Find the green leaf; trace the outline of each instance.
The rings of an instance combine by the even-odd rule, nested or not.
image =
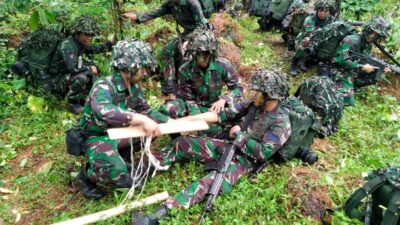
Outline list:
[[[13,83],[13,87],[11,87],[15,90],[18,90],[22,89],[26,87],[26,79],[15,79],[17,80],[13,80],[12,85]]]
[[[27,158],[23,158],[25,159],[21,160],[20,165],[21,168],[25,167],[27,162]]]
[[[40,97],[36,97],[32,95],[30,95],[28,99],[28,107],[32,112],[43,113],[44,111],[44,99]]]
[[[38,169],[37,173],[48,174],[50,171],[54,162],[52,161],[50,161],[44,164]]]
[[[46,13],[45,12],[42,8],[38,6],[37,8],[36,6],[36,8],[38,12],[40,23],[44,25],[48,25],[49,23],[47,19]]]
[[[47,10],[44,11],[47,19],[50,23],[55,23],[56,21],[56,14],[54,13],[52,13]]]
[[[39,23],[39,15],[37,11],[35,11],[31,16],[28,23],[29,23],[29,28],[30,26],[31,31],[35,31],[38,27]]]

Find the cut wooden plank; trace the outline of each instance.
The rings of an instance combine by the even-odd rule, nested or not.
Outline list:
[[[192,121],[180,120],[175,121],[161,124],[159,124],[160,133],[163,134],[178,133],[185,132],[189,132],[209,129],[209,125],[205,121],[201,120]],[[135,127],[113,128],[107,130],[110,139],[119,139],[139,137],[146,136],[146,134],[141,126],[137,126]]]
[[[117,207],[109,209],[92,214],[76,218],[62,222],[54,224],[52,225],[81,225],[93,223],[98,221],[107,219],[111,217],[119,215],[127,211],[144,206],[153,204],[162,201],[166,200],[169,196],[168,192],[164,192],[153,195],[141,200],[135,201],[129,204],[121,205]]]

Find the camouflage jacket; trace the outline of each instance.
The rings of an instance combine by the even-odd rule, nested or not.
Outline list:
[[[209,66],[205,71],[200,68],[195,60],[188,61],[181,66],[179,70],[177,96],[187,101],[193,101],[202,106],[209,107],[213,103],[221,98],[225,100],[229,104],[235,103],[242,94],[242,88],[239,79],[235,70],[228,60],[220,57],[214,59],[210,59]],[[225,83],[230,91],[226,96],[222,96],[223,86]]]
[[[108,42],[102,45],[96,46],[87,46],[80,44],[77,39],[71,36],[62,41],[57,47],[54,53],[50,62],[49,73],[55,76],[61,76],[68,73],[73,74],[81,73],[82,72],[86,72],[91,75],[92,73],[89,62],[82,61],[82,65],[79,65],[79,57],[83,57],[83,54],[95,54],[104,52],[111,51],[112,47],[112,43]]]
[[[333,60],[334,62],[337,66],[346,70],[350,70],[359,68],[360,69],[363,63],[360,64],[358,60],[351,58],[351,54],[350,51],[353,51],[367,56],[370,54],[372,47],[371,43],[367,42],[363,34],[352,34],[354,35],[349,35],[344,38],[335,52],[335,56]]]
[[[158,122],[166,122],[168,117],[150,108],[145,99],[139,84],[131,85],[130,92],[127,89],[121,75],[118,71],[114,71],[112,75],[100,80],[96,81],[91,90],[83,110],[84,114],[80,121],[80,127],[86,130],[100,132],[105,132],[107,128],[116,127],[124,127],[128,126],[135,113],[140,113],[148,116]]]
[[[178,3],[173,3],[175,2],[169,0],[159,7],[158,9],[144,13],[138,16],[138,22],[141,23],[169,14],[171,14],[174,18],[177,23],[184,28],[184,34],[190,33],[197,28],[202,27],[208,22],[204,16],[203,11],[200,4],[198,0],[182,0]]]
[[[241,131],[237,132],[235,142],[240,142],[243,147],[239,149],[246,155],[258,161],[262,162],[267,160],[277,151],[281,148],[288,139],[291,133],[291,126],[289,118],[289,111],[279,103],[272,111],[266,112],[261,107],[257,107],[252,104],[247,104],[243,102],[235,104],[234,107],[227,108],[226,110],[219,113],[219,122],[231,121],[235,121],[241,118],[242,122],[238,125],[241,127]]]
[[[315,30],[319,28],[324,27],[333,21],[333,17],[330,16],[325,19],[326,20],[320,20],[316,14],[311,14],[311,15],[307,17],[304,21],[303,26],[301,31],[296,38],[299,41],[303,40],[305,37],[309,37],[311,33]]]
[[[308,3],[306,3],[302,0],[296,0],[294,1],[293,1],[288,10],[287,14],[282,22],[282,25],[285,26],[290,26],[292,19],[295,14],[300,11],[306,11],[306,6],[307,8]]]

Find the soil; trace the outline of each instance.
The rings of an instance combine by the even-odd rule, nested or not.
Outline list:
[[[238,23],[229,15],[224,13],[218,13],[220,14],[216,14],[210,19],[210,23],[214,26],[214,31],[217,36],[218,37],[222,37],[228,40],[232,40],[232,41],[235,45],[240,46],[244,38],[243,34],[240,32]]]
[[[237,46],[232,43],[222,39],[220,39],[220,53],[219,51],[220,56],[221,56],[229,60],[235,68],[237,71],[240,67],[240,50]]]
[[[152,46],[154,46],[154,44],[159,42],[166,43],[170,36],[174,34],[174,33],[171,29],[167,27],[163,27],[154,32],[148,37],[145,40],[145,42],[149,43]]]

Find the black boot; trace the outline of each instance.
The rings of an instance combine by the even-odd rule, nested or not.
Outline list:
[[[306,72],[310,69],[306,66],[307,59],[306,58],[302,58],[299,62],[299,67],[301,71]]]
[[[114,188],[131,188],[133,184],[133,181],[130,175],[131,174],[124,174],[122,175],[121,175],[120,179],[116,180],[114,184]]]
[[[169,212],[169,209],[165,206],[163,205],[159,207],[154,214],[150,215],[145,214],[142,212],[134,212],[132,215],[132,225],[154,225],[159,224],[159,219],[168,216]]]
[[[103,197],[104,195],[104,193],[97,187],[96,183],[91,181],[88,177],[86,173],[86,169],[84,168],[82,168],[82,169],[78,175],[77,178],[79,185],[79,187],[83,194],[86,198],[91,199],[97,200]]]
[[[83,111],[83,107],[78,103],[69,102],[67,106],[68,110],[69,111],[74,114],[78,114],[77,115],[81,113]]]
[[[290,66],[290,75],[293,76],[293,77],[298,75],[297,65],[299,61],[297,58],[293,58]]]

